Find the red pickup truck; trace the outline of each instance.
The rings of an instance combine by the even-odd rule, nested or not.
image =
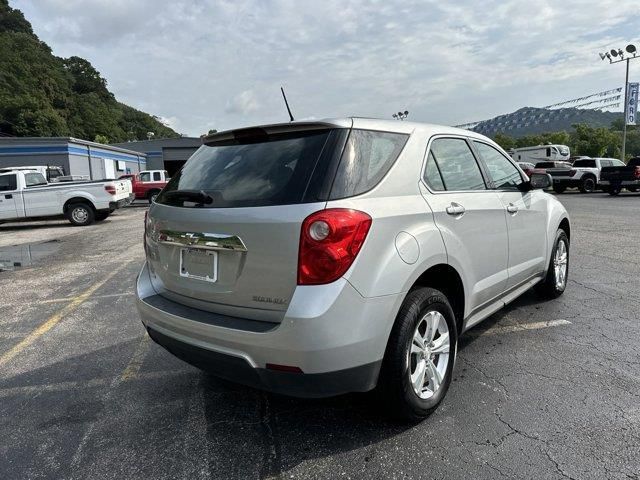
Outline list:
[[[120,176],[119,179],[129,179],[132,184],[132,189],[136,199],[147,199],[149,203],[153,203],[156,197],[164,187],[170,179],[170,178],[166,170],[150,170],[146,171],[142,171],[137,174],[128,174]]]

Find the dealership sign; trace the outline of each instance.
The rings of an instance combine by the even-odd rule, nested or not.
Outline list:
[[[628,83],[627,88],[627,96],[626,94],[627,101],[625,107],[625,117],[627,125],[637,125],[638,112],[639,83]]]

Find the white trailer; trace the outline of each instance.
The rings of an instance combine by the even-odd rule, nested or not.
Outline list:
[[[535,164],[542,161],[568,161],[570,156],[570,150],[568,146],[555,144],[548,144],[546,145],[541,145],[521,148],[510,150],[509,152],[513,159],[518,162],[529,162]]]

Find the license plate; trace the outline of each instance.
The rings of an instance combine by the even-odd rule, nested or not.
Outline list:
[[[180,261],[179,270],[180,276],[213,283],[217,281],[218,254],[216,251],[197,249],[181,249],[180,254]]]

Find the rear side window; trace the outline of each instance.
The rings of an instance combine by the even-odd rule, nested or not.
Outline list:
[[[41,185],[46,184],[47,182],[43,175],[40,173],[25,173],[25,182],[27,187]]]
[[[613,166],[613,163],[609,160],[602,160],[600,161],[601,167],[608,167]]]
[[[535,166],[535,168],[554,168],[555,166],[556,165],[552,162],[538,162]]]
[[[151,173],[149,172],[144,172],[140,174],[140,181],[143,182],[147,182],[151,181]]]
[[[353,129],[350,134],[346,143],[331,192],[330,199],[346,198],[364,193],[375,187],[386,174],[395,162],[407,141],[409,135],[394,133]]]
[[[432,141],[427,164],[428,172],[425,168],[425,180],[429,186],[438,185],[438,178],[433,167],[429,167],[429,159],[432,158],[439,174],[444,190],[453,191],[476,190],[485,190],[486,186],[479,167],[465,139],[439,138]]]
[[[427,184],[432,190],[437,191],[444,191],[445,189],[441,174],[433,156],[433,153],[429,152],[426,166],[425,170],[424,179]]]
[[[13,191],[17,189],[17,182],[16,175],[2,175],[0,178],[0,191]]]
[[[584,159],[580,160],[576,160],[573,165],[574,167],[587,168],[596,168],[596,161],[593,159]]]
[[[518,170],[508,159],[497,150],[491,146],[484,143],[474,141],[474,144],[481,158],[487,167],[495,188],[498,189],[517,189],[522,182],[522,179]]]

